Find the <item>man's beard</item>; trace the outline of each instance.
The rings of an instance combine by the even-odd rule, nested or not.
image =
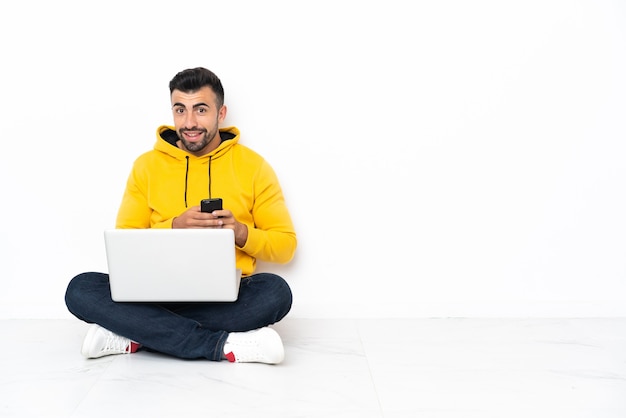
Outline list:
[[[181,129],[178,134],[179,138],[187,150],[191,152],[199,152],[210,144],[215,137],[217,133],[217,129],[216,129],[209,133],[204,129]],[[187,141],[183,135],[184,131],[201,131],[203,136],[201,141],[195,142],[191,142]]]

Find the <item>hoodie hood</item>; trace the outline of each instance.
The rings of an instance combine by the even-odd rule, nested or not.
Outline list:
[[[190,165],[195,165],[199,164],[203,166],[206,164],[206,174],[208,181],[208,197],[212,198],[212,178],[211,173],[212,163],[229,152],[239,141],[239,130],[235,127],[231,127],[223,128],[219,130],[221,141],[218,147],[212,151],[199,157],[179,148],[176,144],[179,139],[174,127],[164,125],[157,128],[157,140],[154,149],[159,152],[163,153],[181,162],[185,165],[184,172],[184,189],[183,196],[185,208],[189,206],[188,201],[189,177]]]

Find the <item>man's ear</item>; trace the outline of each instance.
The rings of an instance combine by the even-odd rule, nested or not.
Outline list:
[[[226,105],[222,105],[218,112],[218,120],[220,123],[224,121],[226,117],[227,111],[227,107]]]

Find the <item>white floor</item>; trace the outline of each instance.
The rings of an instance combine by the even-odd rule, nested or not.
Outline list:
[[[5,417],[247,417],[373,417],[468,418],[479,417],[626,418],[626,319],[422,319],[312,320],[288,318],[275,326],[283,338],[287,357],[282,365],[234,364],[226,362],[186,361],[146,352],[88,360],[81,358],[79,350],[87,325],[75,320],[0,320],[0,331],[3,343],[0,349],[0,416]]]

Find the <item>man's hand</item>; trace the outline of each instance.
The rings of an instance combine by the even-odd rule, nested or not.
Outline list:
[[[185,228],[208,228],[219,229],[223,228],[232,229],[235,235],[235,244],[240,247],[244,246],[247,240],[247,226],[237,221],[234,217],[231,211],[226,209],[213,211],[212,213],[202,212],[199,205],[191,207],[177,217],[173,219],[172,228],[178,229]]]

